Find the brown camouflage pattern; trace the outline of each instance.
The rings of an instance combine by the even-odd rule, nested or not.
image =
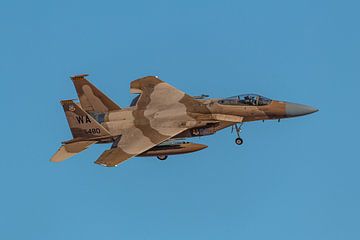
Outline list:
[[[86,139],[102,136],[110,136],[110,133],[90,115],[84,111],[81,107],[76,104],[71,100],[62,100],[61,103],[63,107],[66,116],[73,138]]]
[[[79,75],[71,77],[72,80],[79,97],[80,102],[82,107],[86,112],[90,112],[105,113],[111,111],[120,110],[121,108],[114,102],[86,79],[87,74],[82,74],[84,75]]]
[[[95,163],[105,166],[112,167],[135,156],[146,156],[163,153],[168,155],[183,153],[190,149],[196,152],[196,148],[203,149],[205,145],[185,145],[183,152],[176,153],[175,147],[162,152],[158,145],[170,139],[210,135],[237,123],[260,120],[277,119],[287,117],[285,108],[286,102],[272,100],[270,104],[262,106],[236,105],[226,105],[219,103],[219,99],[211,99],[197,100],[156,77],[150,76],[132,81],[130,85],[130,93],[141,94],[135,106],[122,109],[87,80],[84,75],[71,77],[80,100],[81,107],[70,100],[61,101],[74,139],[66,143],[52,160],[57,162],[83,150],[94,142],[113,142],[112,147],[103,153]],[[82,142],[75,150],[70,150],[66,145],[75,143]],[[97,113],[104,113],[102,122],[97,122],[94,118]]]

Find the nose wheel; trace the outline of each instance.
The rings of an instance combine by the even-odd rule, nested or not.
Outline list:
[[[158,159],[162,161],[167,159],[169,157],[165,155],[161,155],[156,157],[158,158]]]
[[[237,145],[242,145],[243,143],[243,139],[241,138],[237,138],[236,137],[235,142]]]
[[[243,140],[240,136],[241,130],[241,126],[242,128],[243,123],[240,123],[238,127],[238,124],[235,124],[232,129],[233,132],[234,127],[235,125],[236,135],[237,133],[237,138],[235,139],[235,143],[238,145],[242,145],[244,141]]]

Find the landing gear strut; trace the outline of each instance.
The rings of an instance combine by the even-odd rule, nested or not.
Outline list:
[[[243,124],[244,123],[240,123],[238,127],[238,124],[233,125],[235,126],[236,133],[238,137],[238,138],[235,139],[235,143],[238,145],[242,145],[243,144],[243,140],[240,136],[241,128]]]
[[[163,161],[164,160],[165,160],[169,157],[165,155],[161,155],[156,157],[158,158],[158,159]]]

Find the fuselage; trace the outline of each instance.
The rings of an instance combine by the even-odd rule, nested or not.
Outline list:
[[[258,95],[247,95],[250,96],[256,96],[252,98],[241,95],[236,97],[221,99],[212,99],[196,100],[200,105],[189,108],[184,111],[169,111],[167,108],[165,112],[161,110],[151,113],[153,118],[158,118],[170,123],[169,127],[178,126],[187,126],[192,128],[173,138],[186,138],[190,137],[210,135],[222,129],[240,122],[245,122],[286,118],[300,116],[312,113],[318,110],[309,106],[281,101],[267,99]],[[103,125],[115,136],[120,135],[122,130],[134,125],[148,125],[149,121],[143,121],[135,120],[137,115],[146,115],[146,110],[142,109],[138,109],[135,102],[134,106],[115,111],[108,112],[103,118]]]
[[[72,100],[64,100],[60,102],[65,113],[73,138],[63,144],[50,160],[56,162],[62,161],[84,150],[93,144],[104,143],[112,143],[111,149],[104,151],[95,163],[109,167],[113,167],[135,156],[156,156],[161,160],[165,160],[168,155],[188,153],[205,149],[206,145],[184,141],[184,138],[210,135],[230,126],[236,131],[237,137],[234,142],[239,146],[244,142],[240,136],[242,123],[252,121],[278,119],[301,116],[312,113],[318,110],[309,106],[281,101],[272,100],[256,94],[245,94],[227,98],[214,98],[210,99],[205,95],[195,97],[187,94],[154,76],[148,76],[134,80],[130,84],[130,93],[138,94],[127,108],[122,108],[113,101],[85,78],[86,75],[76,75],[72,79],[81,103],[77,103]]]

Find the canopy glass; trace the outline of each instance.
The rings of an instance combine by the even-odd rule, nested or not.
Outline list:
[[[222,99],[218,101],[219,104],[228,105],[239,105],[258,106],[262,106],[270,104],[272,101],[272,100],[257,94],[242,94],[244,95],[240,95]]]

